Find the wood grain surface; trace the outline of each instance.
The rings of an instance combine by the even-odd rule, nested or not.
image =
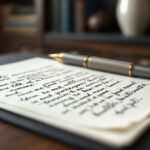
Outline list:
[[[74,149],[70,147],[59,143],[55,141],[49,139],[36,134],[28,131],[19,127],[15,126],[5,122],[1,121],[0,122],[0,150],[61,150],[72,150]]]

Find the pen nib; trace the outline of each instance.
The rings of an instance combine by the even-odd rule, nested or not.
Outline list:
[[[59,54],[49,54],[49,58],[50,57],[53,59],[59,58]]]
[[[61,63],[62,63],[62,59],[64,54],[62,53],[57,53],[55,54],[49,54],[48,56],[57,61]]]

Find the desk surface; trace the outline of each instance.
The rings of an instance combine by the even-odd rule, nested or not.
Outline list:
[[[60,149],[63,150],[73,150],[73,148],[65,146],[65,145],[59,143],[46,138],[36,134],[28,131],[19,127],[17,127],[15,126],[2,121],[0,121],[0,150],[51,150],[49,149],[54,150]]]
[[[0,150],[61,150],[75,150],[75,148],[71,147],[68,146],[55,141],[42,136],[32,132],[28,131],[25,129],[5,122],[0,120]],[[146,131],[146,133],[140,139],[139,138],[140,142],[137,141],[137,144],[126,149],[127,150],[149,150],[149,144],[150,138],[149,133],[150,135],[150,129]],[[103,147],[102,150],[104,150]]]

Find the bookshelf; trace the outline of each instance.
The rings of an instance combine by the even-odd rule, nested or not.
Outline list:
[[[10,28],[14,30],[10,31],[5,31],[5,26],[4,29],[0,29],[0,37],[1,43],[0,45],[1,49],[0,51],[2,52],[11,51],[9,52],[17,51],[21,51],[23,48],[23,52],[26,48],[26,50],[30,49],[28,50],[40,51],[43,45],[43,11],[44,7],[43,6],[43,2],[39,0],[33,0],[31,1],[27,0],[22,1],[16,0],[0,0],[0,3],[2,6],[13,5],[18,8],[23,7],[27,7],[29,6],[33,8],[34,12],[33,20],[35,21],[35,31],[32,32],[28,31],[28,29],[24,31],[24,28],[20,28],[22,29],[18,31],[17,28]],[[24,14],[22,16],[19,14],[12,16],[9,13],[10,19],[8,16],[5,20],[6,23],[10,21],[10,22],[14,23],[15,21],[19,24],[18,27],[20,27],[20,25],[19,23],[23,21],[23,23],[25,22],[28,15]],[[30,13],[28,18],[31,18],[30,20],[32,21],[32,16]],[[18,18],[22,18],[20,17],[25,18],[25,21],[22,20],[24,19],[19,20]],[[14,19],[17,18],[16,20]],[[6,8],[7,10],[7,7]]]
[[[120,30],[115,19],[115,12],[116,0],[108,1],[110,0],[98,0],[104,4],[99,7],[107,11],[112,19],[113,20],[110,28],[105,31],[92,32],[88,30],[87,25],[81,32],[82,25],[81,25],[80,29],[74,29],[77,27],[73,27],[73,29],[68,29],[71,31],[66,31],[66,25],[63,20],[60,16],[62,7],[66,8],[65,10],[69,12],[67,5],[66,7],[59,4],[63,1],[63,5],[65,5],[65,1],[69,1],[67,0],[33,0],[33,4],[37,17],[37,32],[33,34],[21,33],[22,34],[16,33],[0,33],[0,39],[6,43],[17,41],[18,45],[23,45],[27,46],[32,47],[39,52],[45,53],[54,52],[66,51],[67,52],[75,52],[85,54],[90,54],[97,55],[105,57],[114,57],[112,58],[118,57],[121,59],[145,59],[150,59],[150,28],[145,34],[141,36],[131,37],[127,37],[122,35]],[[74,9],[75,4],[79,1],[90,2],[90,0],[69,0],[72,4],[73,1],[73,7],[68,7]],[[80,20],[81,24],[85,22],[82,21],[88,16],[80,16],[78,20]],[[68,14],[74,15],[73,21],[76,20],[75,18],[77,14],[73,9],[74,14],[70,13]],[[92,10],[86,10],[88,14]],[[73,25],[76,25],[75,21]]]
[[[92,32],[87,29],[85,26],[85,30],[80,32],[81,31],[69,32],[53,32],[49,29],[50,30],[46,30],[44,38],[44,44],[47,48],[47,52],[49,52],[49,49],[54,52],[58,51],[58,52],[63,50],[70,51],[79,51],[80,53],[87,54],[92,54],[107,57],[120,57],[120,59],[133,59],[133,57],[138,59],[141,58],[150,58],[150,35],[149,31],[144,35],[142,36],[130,37],[123,36],[117,24],[115,16],[115,9],[117,0],[111,0],[113,1],[105,0],[100,0],[98,1],[103,2],[104,5],[102,6],[110,15],[113,19],[110,29],[100,32]],[[87,0],[76,0],[75,3],[78,1],[82,1],[86,2],[86,1],[90,2]],[[84,19],[84,15],[78,18],[80,18]],[[130,53],[130,58],[129,56]]]
[[[131,61],[136,60],[134,61],[141,59],[148,59],[149,61],[150,55],[150,46],[148,42],[143,38],[140,37],[134,38],[129,39],[121,36],[122,35],[117,35],[113,34],[109,35],[89,35],[89,39],[87,34],[68,34],[66,35],[57,33],[51,34],[53,33],[49,33],[45,35],[45,47],[46,45],[45,52],[47,53],[52,52],[60,52],[64,51],[69,52],[71,51],[76,53],[77,52],[87,55],[91,55],[107,57],[111,58]]]

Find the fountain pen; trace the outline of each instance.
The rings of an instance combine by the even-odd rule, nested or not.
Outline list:
[[[61,63],[73,65],[85,67],[86,68],[98,70],[108,72],[114,73],[135,77],[145,78],[150,79],[150,67],[140,65],[132,63],[133,62],[128,62],[124,61],[116,60],[104,58],[92,56],[87,56],[77,55],[65,53],[58,53],[56,54],[49,54],[49,57]]]

